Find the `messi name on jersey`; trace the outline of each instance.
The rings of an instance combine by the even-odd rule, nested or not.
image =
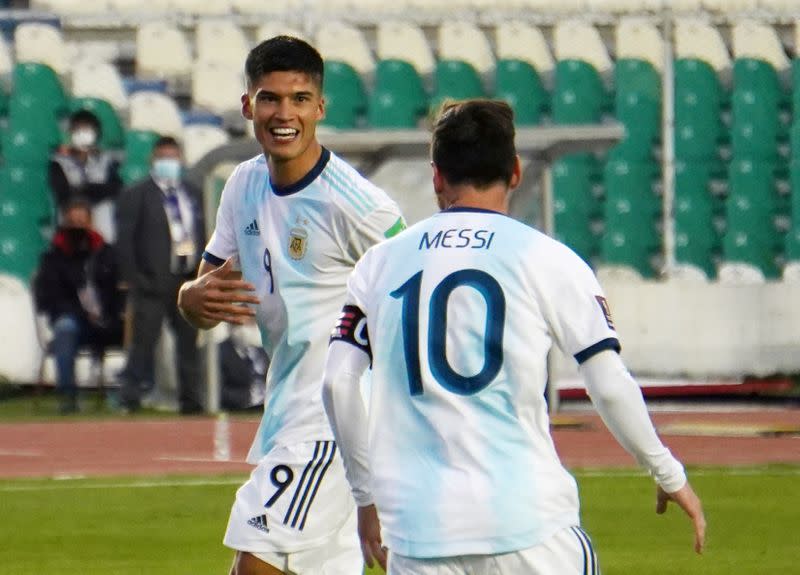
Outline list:
[[[490,249],[495,233],[489,230],[484,229],[458,228],[449,229],[423,233],[418,250],[444,248],[453,248]]]

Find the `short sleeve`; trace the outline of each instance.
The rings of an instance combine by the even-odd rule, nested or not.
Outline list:
[[[581,364],[601,351],[612,350],[619,352],[621,347],[612,318],[610,308],[600,285],[591,269],[571,250],[564,248],[563,252],[554,254],[553,260],[558,262],[547,276],[542,296],[542,307],[559,347],[566,353],[573,356]]]
[[[237,196],[236,189],[239,172],[238,166],[228,179],[223,190],[217,212],[215,228],[203,254],[204,259],[215,265],[221,265],[227,259],[238,253],[238,248],[234,224],[234,203]]]
[[[375,209],[356,225],[350,235],[347,248],[349,256],[356,261],[372,246],[395,235],[407,227],[397,205],[393,202]]]

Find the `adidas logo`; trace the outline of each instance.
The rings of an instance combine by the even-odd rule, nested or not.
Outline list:
[[[245,235],[258,236],[260,235],[260,230],[257,221],[254,219],[244,230]]]
[[[263,532],[269,532],[269,529],[267,525],[267,517],[265,514],[260,516],[254,517],[248,520],[247,524]]]

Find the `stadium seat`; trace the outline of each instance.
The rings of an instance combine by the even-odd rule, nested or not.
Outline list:
[[[266,19],[276,19],[281,20],[301,13],[306,6],[304,0],[288,0],[278,3],[266,3],[262,0],[229,0],[228,2],[234,12],[247,15],[254,15]]]
[[[3,141],[0,147],[3,151],[4,159],[8,165],[38,166],[43,167],[47,162],[53,150],[52,145],[42,138],[23,128],[18,128],[10,125],[2,134]]]
[[[719,210],[716,199],[710,192],[710,184],[713,168],[710,164],[701,164],[679,161],[675,165],[674,223],[675,243],[675,259],[677,264],[693,266],[703,271],[706,277],[713,278],[716,274],[714,259],[720,243],[719,236],[714,226],[714,220]]]
[[[10,98],[8,93],[2,85],[0,85],[0,118],[4,117],[8,114],[9,104]],[[0,149],[0,154],[2,153],[2,149]]]
[[[553,121],[557,124],[573,124],[598,123],[602,118],[603,113],[608,109],[609,98],[600,73],[589,63],[582,60],[561,60],[556,64],[555,77],[555,87],[552,102],[552,109]]]
[[[587,8],[594,12],[621,14],[631,13],[654,12],[658,13],[662,8],[665,0],[586,0]]]
[[[615,30],[616,58],[618,64],[620,60],[641,60],[649,63],[652,67],[659,74],[663,71],[664,53],[663,39],[659,30],[654,24],[640,18],[632,17],[626,17],[621,19]]]
[[[555,237],[569,246],[588,262],[595,256],[598,250],[598,238],[593,228],[593,222],[600,217],[602,212],[597,193],[600,183],[600,176],[596,159],[589,154],[571,154],[558,159],[552,166],[552,181]]]
[[[512,59],[503,59],[497,61],[495,80],[495,97],[507,101],[514,110],[515,122],[520,125],[534,125],[541,122],[541,116],[549,109],[549,97],[537,72],[527,61]]]
[[[438,37],[438,57],[440,61],[459,61],[468,63],[479,75],[487,75],[494,67],[495,61],[488,40],[483,32],[473,22],[459,21],[445,21],[439,26]]]
[[[112,63],[99,61],[84,61],[73,65],[71,91],[73,97],[94,97],[108,101],[117,111],[128,110],[128,96],[118,69]]]
[[[169,4],[171,9],[177,12],[193,16],[202,16],[206,15],[210,16],[217,15],[215,16],[227,15],[231,9],[230,2],[210,2],[207,0],[169,0]]]
[[[55,221],[55,208],[52,195],[47,178],[47,172],[44,166],[31,167],[20,165],[14,165],[0,170],[0,199],[8,201],[5,208],[21,212],[13,214],[23,218],[41,229],[48,229]]]
[[[56,147],[63,141],[59,125],[60,110],[51,108],[52,103],[46,102],[36,98],[29,93],[18,95],[11,99],[9,106],[9,122],[12,127],[24,131],[45,145],[51,147]]]
[[[318,29],[316,37],[316,46],[325,61],[335,61],[345,63],[359,74],[364,75],[372,74],[375,67],[375,61],[368,44],[362,33],[357,27],[341,22],[328,22]]]
[[[789,137],[790,141],[790,155],[792,159],[796,159],[800,158],[800,121],[795,121],[790,128],[790,133]]]
[[[17,62],[37,62],[47,65],[60,75],[67,74],[69,62],[67,48],[60,29],[53,25],[37,22],[22,22],[16,27],[14,35],[16,58]]]
[[[105,0],[106,8],[109,12],[119,12],[128,15],[135,15],[142,12],[142,4],[140,0]],[[173,10],[171,2],[169,0],[161,2],[151,2],[148,6],[148,14],[157,16],[162,15]],[[74,0],[68,0],[71,2]]]
[[[124,147],[124,129],[119,117],[111,104],[104,100],[96,98],[85,97],[83,98],[73,98],[69,103],[70,112],[74,112],[80,110],[85,110],[94,114],[100,122],[101,126],[101,138],[99,143],[101,148],[106,149],[116,149]]]
[[[240,114],[241,106],[240,98],[244,90],[242,77],[241,66],[234,67],[220,62],[203,62],[199,61],[194,64],[192,79],[192,101],[194,107],[210,111],[223,116],[230,115],[235,116]]]
[[[612,62],[607,49],[597,29],[583,21],[573,20],[556,23],[554,34],[554,50],[557,61],[582,61],[587,63],[601,75],[610,72],[612,67]]]
[[[13,55],[11,50],[3,35],[0,33],[0,83],[6,76],[10,76],[13,71],[14,61]]]
[[[124,162],[120,170],[121,176],[125,184],[129,184],[148,176],[150,168],[150,163],[153,146],[159,137],[158,133],[151,131],[128,130],[125,135],[125,157]]]
[[[785,257],[787,261],[800,262],[800,157],[796,157],[790,161],[790,179],[791,185],[790,208],[790,217],[791,225],[786,237],[785,250]]]
[[[141,24],[136,30],[136,52],[135,59],[137,76],[144,77],[173,78],[187,76],[191,73],[192,65],[192,56],[189,41],[179,28],[165,21],[154,21]]]
[[[431,100],[431,108],[435,111],[446,99],[464,99],[485,97],[486,93],[480,75],[469,63],[458,60],[439,60],[436,65],[435,78],[435,90]]]
[[[800,124],[800,51],[798,51],[798,55],[792,62],[792,112],[794,120],[794,124]],[[798,25],[798,30],[800,30],[800,25]]]
[[[326,115],[323,121],[324,125],[338,129],[349,129],[356,128],[367,110],[367,103],[366,94],[362,80],[357,71],[350,65],[344,62],[326,60],[325,65],[325,70],[323,91],[326,103]]]
[[[626,128],[625,144],[629,159],[647,160],[652,154],[652,146],[660,139],[662,106],[661,97],[662,92],[660,75],[648,60],[621,58],[616,61],[614,70],[615,86],[615,116]]]
[[[256,31],[255,42],[259,43],[267,39],[280,35],[286,35],[302,39],[308,40],[307,35],[299,29],[285,22],[277,20],[270,20],[261,24]]]
[[[190,166],[194,164],[209,152],[227,143],[230,139],[227,132],[218,126],[203,124],[185,125],[182,139],[184,156],[186,163]]]
[[[503,21],[496,27],[496,49],[498,62],[504,60],[515,60],[527,62],[540,76],[549,75],[553,72],[555,64],[552,54],[545,38],[540,29],[527,23],[518,21]]]
[[[432,75],[435,67],[435,60],[433,53],[422,29],[410,21],[404,20],[391,20],[386,22],[379,21],[377,27],[376,54],[379,60],[401,60],[408,61],[420,75],[427,76]]]
[[[17,63],[14,68],[13,77],[13,92],[12,99],[23,95],[30,98],[43,105],[58,115],[66,111],[67,101],[64,89],[60,80],[54,70],[45,64],[29,62],[27,63]]]
[[[717,72],[725,71],[731,69],[731,60],[730,55],[719,32],[711,23],[694,19],[678,19],[675,25],[675,59],[698,59],[706,62]]]
[[[717,75],[711,65],[704,61],[696,58],[683,58],[675,61],[675,156],[680,159],[697,159],[708,160],[717,157],[719,144],[726,139],[722,121],[723,90]]]
[[[787,101],[776,72],[767,62],[751,59],[736,59],[734,66],[734,88],[732,100],[732,126],[731,143],[734,157],[774,160],[778,152],[778,140],[786,138],[786,130],[781,128],[779,115],[780,109]]]
[[[129,128],[144,131],[149,130],[178,138],[182,136],[183,128],[180,112],[176,103],[171,96],[157,92],[141,91],[131,95],[129,101]]]
[[[373,91],[369,94],[368,109],[368,124],[374,128],[413,128],[417,126],[419,120],[428,111],[428,98],[419,75],[409,62],[401,60],[382,60],[377,64]]]
[[[784,72],[791,66],[776,30],[768,24],[751,20],[744,20],[736,23],[733,28],[732,39],[733,54],[735,59],[752,59],[766,62],[779,74]]]
[[[198,20],[195,29],[195,53],[197,62],[208,63],[217,63],[230,65],[240,72],[250,49],[250,42],[242,30],[234,21],[220,18],[208,18]]]
[[[38,265],[39,256],[45,246],[38,229],[33,226],[28,226],[16,230],[11,219],[0,214],[0,273],[11,275],[29,284]]]

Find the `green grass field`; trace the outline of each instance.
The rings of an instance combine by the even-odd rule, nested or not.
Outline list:
[[[233,495],[242,478],[226,476],[197,478],[173,477],[146,479],[38,480],[0,481],[0,574],[13,575],[56,573],[63,575],[141,575],[225,574],[232,555],[220,543]],[[800,467],[771,467],[754,469],[692,469],[693,484],[704,500],[709,527],[706,553],[700,558],[691,551],[692,535],[688,521],[674,508],[665,516],[654,515],[654,491],[648,478],[628,472],[577,472],[582,494],[584,526],[593,538],[605,575],[648,574],[784,574],[800,572],[800,548],[797,544],[797,511],[800,498]]]

